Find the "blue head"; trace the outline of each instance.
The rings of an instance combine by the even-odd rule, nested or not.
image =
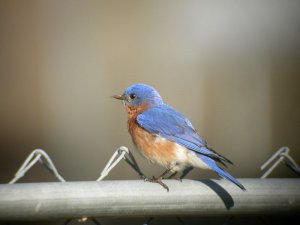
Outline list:
[[[152,87],[144,84],[135,84],[130,86],[126,89],[122,95],[118,95],[112,96],[115,98],[124,101],[125,105],[134,108],[139,107],[143,105],[147,105],[148,108],[163,104],[162,98],[161,97],[157,91]]]

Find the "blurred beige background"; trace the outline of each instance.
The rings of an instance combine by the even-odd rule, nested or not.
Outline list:
[[[43,148],[50,155],[61,174],[67,180],[95,180],[117,147],[123,145],[134,148],[126,128],[126,115],[121,103],[111,99],[110,95],[122,93],[127,86],[134,83],[146,83],[155,87],[167,103],[176,108],[190,119],[201,135],[215,150],[232,160],[236,164],[228,170],[236,177],[259,177],[262,173],[258,168],[278,148],[285,145],[291,147],[291,155],[300,164],[300,143],[299,139],[300,125],[299,89],[300,55],[300,4],[296,1],[253,1],[245,3],[227,1],[220,3],[208,1],[23,1],[0,0],[0,182],[5,183],[10,180],[27,155],[35,148]],[[138,179],[135,173],[122,161],[106,179]],[[56,180],[38,164],[21,182]],[[163,170],[152,165],[134,152],[143,171],[149,176],[158,174]],[[274,173],[272,177],[296,177],[282,164]],[[214,173],[196,170],[190,174],[189,178],[217,177]]]

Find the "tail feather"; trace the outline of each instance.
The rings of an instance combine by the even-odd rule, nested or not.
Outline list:
[[[228,159],[225,157],[221,155],[215,151],[211,148],[207,146],[204,147],[207,149],[208,149],[214,153],[214,155],[208,155],[208,156],[217,161],[223,164],[223,165],[227,167],[228,166],[224,163],[228,163],[232,165],[233,165],[233,162]]]
[[[217,165],[215,161],[212,159],[203,155],[198,155],[208,166],[220,176],[230,181],[236,185],[243,190],[246,190],[244,186],[236,179],[227,172],[225,171]]]
[[[218,175],[230,181],[236,185],[243,190],[246,190],[244,186],[236,179],[227,172],[222,169],[219,167],[217,167],[219,168],[214,171],[217,172]]]

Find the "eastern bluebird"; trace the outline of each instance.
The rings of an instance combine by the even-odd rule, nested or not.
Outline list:
[[[135,84],[128,87],[122,95],[116,95],[112,97],[123,101],[128,115],[128,130],[137,149],[149,160],[153,163],[163,166],[167,169],[160,177],[151,179],[149,181],[158,183],[168,190],[170,189],[161,180],[167,173],[172,172],[171,178],[180,171],[184,171],[185,169],[194,167],[204,169],[209,169],[214,171],[220,176],[232,182],[243,190],[245,190],[244,186],[240,183],[232,176],[217,165],[218,162],[226,166],[226,162],[232,164],[232,162],[208,147],[206,142],[198,135],[196,130],[188,119],[174,109],[164,103],[158,92],[153,88],[144,84]]]

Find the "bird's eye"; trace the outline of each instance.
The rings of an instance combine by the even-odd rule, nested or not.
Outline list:
[[[133,93],[129,95],[130,99],[132,100],[136,98],[136,94]]]

